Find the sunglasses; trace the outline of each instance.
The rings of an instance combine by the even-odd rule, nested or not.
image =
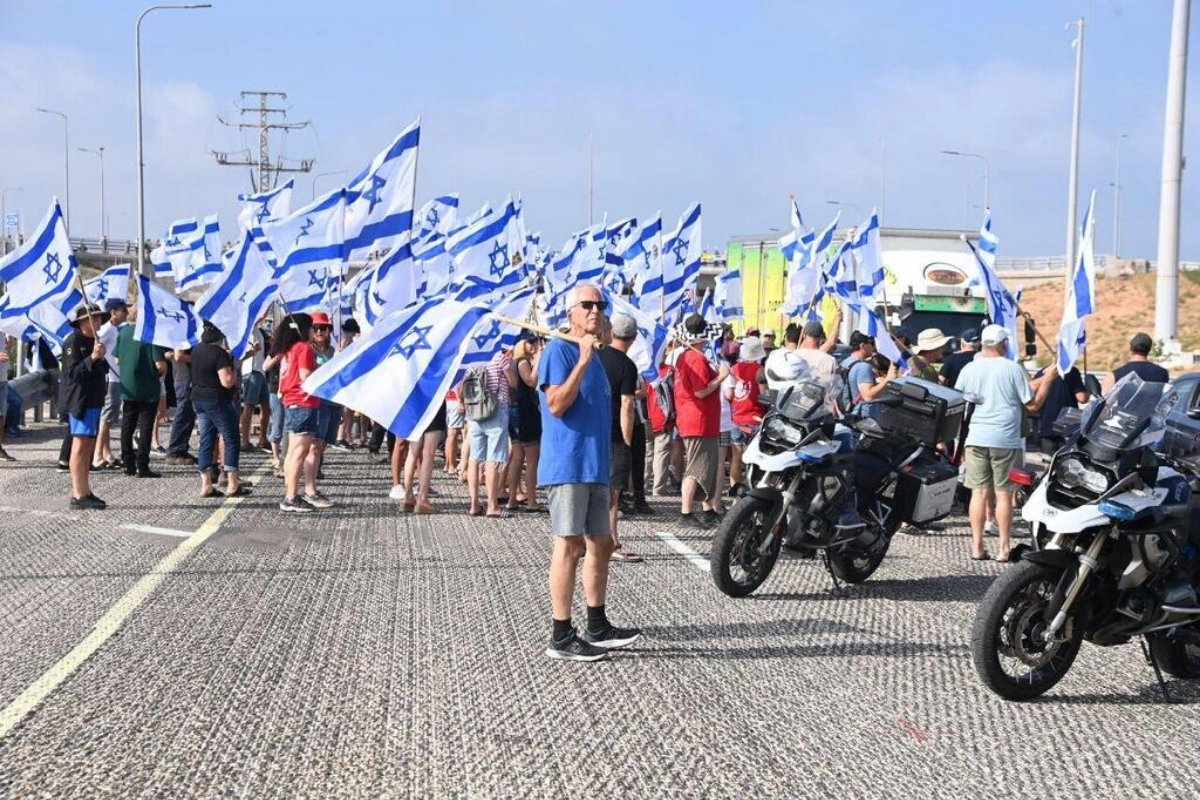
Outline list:
[[[312,325],[312,330],[316,332],[329,332],[332,330],[332,326],[322,325]]]
[[[589,301],[580,301],[575,304],[580,307],[581,307],[586,311],[590,311],[597,309],[602,312],[606,310],[609,305],[606,301]]]

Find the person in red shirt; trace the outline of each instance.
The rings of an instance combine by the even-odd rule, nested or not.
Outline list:
[[[740,483],[742,478],[742,455],[744,448],[758,432],[763,420],[763,409],[759,403],[761,387],[765,380],[762,362],[767,355],[759,337],[749,335],[742,342],[739,354],[739,361],[732,367],[724,389],[730,404],[734,427],[731,440],[730,482],[735,489]]]
[[[285,498],[280,504],[280,510],[293,513],[308,513],[319,507],[299,494],[300,477],[319,427],[320,417],[320,399],[305,393],[301,387],[302,383],[317,367],[316,355],[310,343],[312,319],[308,314],[299,313],[284,317],[272,346],[272,355],[280,357],[280,393],[285,415],[285,425],[289,438],[284,467]],[[308,474],[305,495],[317,497],[316,474]]]
[[[720,519],[714,508],[717,478],[720,424],[720,396],[716,393],[729,373],[724,364],[716,371],[705,356],[707,322],[700,316],[694,313],[683,323],[680,337],[688,344],[675,363],[675,397],[677,430],[684,443],[685,465],[681,493],[681,512],[678,524],[682,527],[705,529]],[[693,514],[693,506],[698,491],[701,495],[704,512],[703,520]]]

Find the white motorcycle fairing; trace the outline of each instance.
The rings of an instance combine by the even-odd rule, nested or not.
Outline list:
[[[743,462],[759,467],[768,473],[777,473],[804,464],[819,464],[839,450],[839,442],[815,442],[775,455],[767,455],[763,453],[758,444],[757,436],[746,448],[742,458]]]
[[[1048,480],[1043,480],[1039,484],[1021,510],[1022,519],[1030,523],[1040,524],[1053,533],[1076,533],[1087,528],[1110,524],[1110,518],[1099,511],[1098,504],[1088,504],[1069,511],[1056,509],[1049,504],[1046,497]]]

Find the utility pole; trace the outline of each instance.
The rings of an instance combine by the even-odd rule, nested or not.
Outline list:
[[[1190,0],[1175,0],[1174,5],[1167,87],[1158,236],[1155,318],[1155,339],[1173,341],[1178,338],[1178,287],[1181,181],[1184,164],[1183,141]]]
[[[245,120],[247,115],[257,115],[257,120],[252,122],[240,121],[230,122],[219,116],[217,120],[228,127],[257,130],[259,150],[257,159],[252,158],[250,151],[243,151],[245,156],[213,151],[218,165],[226,166],[251,166],[251,182],[254,192],[266,192],[275,188],[280,175],[284,173],[306,173],[312,170],[315,159],[299,159],[298,166],[288,167],[280,155],[272,165],[270,150],[270,131],[275,130],[291,131],[309,127],[310,121],[286,122],[288,109],[271,107],[272,97],[282,101],[287,101],[287,93],[271,91],[241,91],[242,104],[238,108],[240,120]],[[247,104],[247,98],[258,97],[257,104]]]

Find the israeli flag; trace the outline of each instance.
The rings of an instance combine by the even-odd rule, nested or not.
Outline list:
[[[364,321],[371,327],[389,313],[408,306],[419,298],[422,279],[420,269],[408,245],[404,244],[391,250],[386,258],[372,271],[365,298]]]
[[[415,238],[424,238],[433,233],[444,235],[457,227],[457,215],[459,204],[459,196],[456,192],[448,195],[435,198],[427,202],[417,213],[414,228]]]
[[[415,242],[412,248],[412,256],[419,263],[425,287],[423,293],[430,295],[437,294],[449,288],[454,279],[454,267],[452,258],[446,250],[448,237],[434,232]]]
[[[661,256],[662,268],[661,289],[665,311],[669,314],[680,306],[687,291],[695,291],[699,275],[702,250],[701,205],[694,202],[684,213],[675,229],[664,238]],[[652,292],[654,287],[647,285]]]
[[[1072,368],[1086,346],[1086,318],[1095,311],[1094,217],[1095,190],[1090,197],[1088,208],[1083,220],[1078,259],[1074,265],[1064,304],[1063,319],[1058,335],[1058,373],[1063,374]]]
[[[720,319],[725,322],[744,317],[742,279],[740,269],[728,269],[716,276],[714,293],[717,312]]]
[[[348,184],[348,203],[345,214],[346,258],[355,261],[365,260],[374,252],[387,252],[410,239],[413,223],[416,168],[420,131],[420,118],[393,141],[389,147],[374,158],[369,166]]]
[[[209,282],[222,268],[222,248],[218,214],[205,217],[203,227],[194,241],[192,258],[189,264],[189,269],[184,275],[176,275],[176,290],[186,289],[196,285]]]
[[[137,316],[134,335],[136,340],[170,349],[188,349],[200,343],[201,320],[194,310],[192,304],[176,296],[154,282],[151,278],[139,274],[137,278],[138,284],[138,294],[136,306]]]
[[[453,262],[455,286],[460,290],[469,286],[490,287],[490,290],[519,283],[525,276],[525,235],[520,229],[515,205],[510,196],[503,210],[489,214],[450,236],[445,247]]]
[[[5,284],[6,292],[0,299],[0,329],[14,336],[22,336],[31,325],[52,339],[56,338],[68,323],[68,315],[83,299],[76,286],[78,270],[57,199],[53,198],[48,210],[31,237],[0,261],[0,283]]]
[[[285,217],[291,213],[293,190],[293,181],[289,181],[281,186],[263,193],[251,194],[240,194],[237,199],[244,204],[238,218],[239,228],[247,230],[260,227],[264,222]]]
[[[634,280],[633,292],[634,304],[648,313],[661,317],[663,310],[661,306],[650,308],[647,301],[643,302],[647,283],[661,287],[662,264],[660,254],[660,249],[662,234],[662,215],[659,211],[652,221],[638,228],[620,245],[622,258],[636,276]],[[661,291],[656,294],[661,300]]]
[[[1017,337],[1019,312],[1016,300],[1003,284],[994,269],[995,253],[999,241],[991,229],[990,208],[985,213],[985,218],[981,232],[980,246],[978,250],[965,236],[961,237],[971,251],[975,258],[980,271],[981,282],[985,289],[988,308],[988,315],[992,323],[1000,325],[1008,331],[1008,349],[1007,356],[1011,359],[1017,358]]]
[[[863,306],[857,309],[860,315],[859,320],[858,330],[869,336],[873,337],[876,350],[887,358],[900,369],[906,369],[908,364],[903,352],[892,337],[890,332],[872,307]]]
[[[267,264],[250,231],[243,229],[239,243],[224,256],[224,268],[217,278],[197,301],[195,308],[198,316],[218,327],[225,335],[234,358],[242,358],[252,341],[254,323],[261,318],[275,297],[277,286],[273,276],[273,269]]]
[[[221,249],[218,214],[206,217],[202,225],[193,217],[171,223],[162,244],[151,252],[151,261],[156,275],[171,274],[177,292],[208,281],[211,275],[221,270]]]
[[[471,341],[461,365],[461,370],[486,364],[503,348],[514,348],[522,329],[493,317],[486,322],[479,325],[471,335]],[[513,319],[526,320],[531,317],[536,297],[536,287],[527,287],[487,305],[495,314]]]
[[[129,292],[129,284],[132,264],[120,264],[109,268],[99,275],[90,279],[85,282],[85,289],[89,302],[102,307],[109,298],[127,299]]]
[[[611,316],[623,315],[633,318],[637,324],[638,336],[632,344],[627,354],[637,367],[640,375],[648,381],[658,380],[658,367],[662,364],[670,337],[669,329],[659,322],[657,314],[648,313],[619,296],[608,295]]]
[[[262,233],[269,242],[277,260],[275,276],[286,313],[296,313],[324,307],[331,283],[343,272],[347,243],[344,227],[348,212],[346,189],[337,189],[282,219],[262,224]]]
[[[821,266],[821,256],[829,249],[840,218],[840,210],[831,223],[817,236],[807,232],[799,235],[794,250],[789,250],[792,254],[791,269],[788,277],[787,298],[779,312],[786,316],[797,316],[807,309],[810,317],[819,304],[820,299],[823,295],[823,281],[825,272]]]
[[[472,340],[475,329],[487,321],[488,309],[484,306],[437,299],[430,299],[388,315],[368,333],[356,340],[315,371],[303,384],[304,392],[364,413],[402,439],[415,440],[421,436],[439,410]]]

